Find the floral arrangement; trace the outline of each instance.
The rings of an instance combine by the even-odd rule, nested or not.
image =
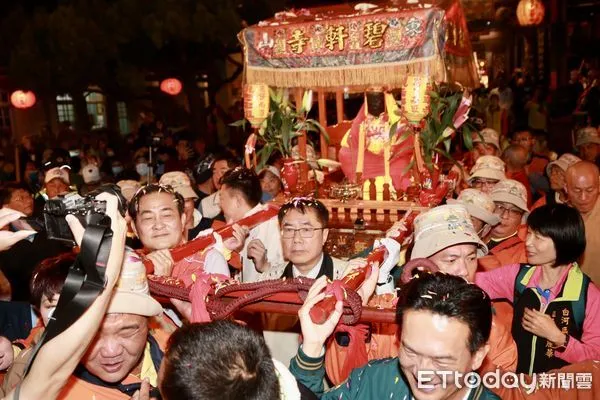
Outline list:
[[[324,135],[328,142],[328,137],[325,131],[318,121],[306,117],[312,106],[312,91],[305,91],[300,110],[290,101],[288,89],[275,89],[269,88],[269,111],[267,117],[258,127],[256,133],[256,143],[258,160],[257,169],[262,169],[267,163],[272,154],[277,151],[285,158],[294,158],[293,143],[294,139],[300,136],[305,132],[316,132]],[[232,123],[232,126],[245,126],[246,119]]]

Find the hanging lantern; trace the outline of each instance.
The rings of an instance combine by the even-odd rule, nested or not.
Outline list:
[[[36,102],[36,98],[33,92],[27,91],[18,90],[13,92],[10,98],[13,106],[19,109],[26,109],[32,107]]]
[[[428,93],[430,86],[429,78],[426,76],[408,76],[402,90],[402,107],[404,116],[406,117],[411,124],[416,125],[420,124],[421,120],[426,117],[429,112],[430,100]]]
[[[259,127],[268,116],[269,112],[269,102],[270,98],[269,93],[269,87],[264,84],[246,84],[244,88],[244,104],[245,118],[250,122],[253,127]]]
[[[181,92],[182,88],[182,84],[178,79],[174,78],[170,78],[163,80],[160,85],[160,90],[170,95],[175,96],[179,94]]]
[[[521,26],[534,26],[539,25],[543,21],[545,13],[545,9],[542,1],[538,0],[520,0],[520,1],[517,7],[517,18]]]

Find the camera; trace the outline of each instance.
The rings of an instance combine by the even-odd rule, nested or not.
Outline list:
[[[76,245],[75,241],[65,217],[68,215],[74,215],[80,222],[84,228],[91,225],[106,227],[110,227],[111,223],[111,219],[106,213],[106,202],[95,198],[99,193],[107,192],[117,196],[119,205],[118,206],[120,212],[124,217],[126,206],[126,201],[117,185],[109,184],[111,185],[104,185],[84,196],[80,196],[77,192],[69,193],[58,198],[46,202],[43,212],[44,218],[44,223],[48,238],[66,242],[71,245]]]

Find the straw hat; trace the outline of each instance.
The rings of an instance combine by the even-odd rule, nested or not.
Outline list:
[[[496,149],[500,150],[499,134],[494,129],[486,128],[480,131],[479,134],[475,133],[473,135],[473,143],[484,142],[482,143],[490,144],[496,147]]]
[[[505,179],[506,179],[505,172],[505,163],[498,157],[489,155],[485,155],[478,158],[475,164],[471,170],[471,174],[468,180],[468,183],[471,184],[473,179],[478,178],[494,179],[499,181]]]
[[[191,181],[188,176],[184,173],[180,171],[169,172],[162,175],[160,179],[159,184],[164,185],[168,185],[172,187],[177,193],[181,194],[184,199],[197,199],[198,196],[191,186]]]
[[[510,179],[506,179],[497,183],[492,190],[491,195],[494,202],[505,202],[513,205],[524,211],[527,215],[529,212],[527,205],[527,192],[525,186],[521,183],[515,180]]]
[[[546,175],[550,176],[552,166],[557,166],[565,172],[570,166],[582,160],[575,155],[568,153],[564,153],[566,154],[561,155],[558,159],[549,163],[546,167]]]
[[[592,143],[596,144],[600,144],[600,138],[597,129],[593,127],[587,127],[579,130],[577,133],[576,147],[586,144]]]
[[[470,216],[465,206],[458,204],[447,205],[439,206],[417,216],[414,222],[414,246],[411,255],[411,259],[422,258],[427,258],[448,247],[463,244],[475,244],[478,248],[477,253],[479,257],[486,255],[489,252],[486,246],[477,235],[471,221]]]
[[[487,224],[494,226],[500,222],[500,218],[494,213],[495,205],[491,197],[491,196],[476,189],[468,188],[461,191],[457,199],[451,199],[447,200],[447,204],[461,204],[466,207],[467,211],[471,216],[483,221]]]
[[[150,317],[160,315],[162,312],[162,306],[154,299],[150,295],[148,282],[146,276],[146,270],[141,259],[133,250],[126,248],[122,269],[111,300],[108,308],[107,313],[116,313],[133,314]]]

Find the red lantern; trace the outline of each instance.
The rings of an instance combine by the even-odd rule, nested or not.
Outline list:
[[[176,96],[177,95],[181,92],[182,88],[182,83],[177,79],[173,78],[170,78],[163,80],[160,85],[160,90],[170,95]]]
[[[14,107],[21,109],[26,109],[32,107],[36,102],[36,98],[33,92],[27,91],[18,90],[13,92],[11,96],[11,102]]]
[[[543,3],[539,0],[521,0],[517,7],[517,16],[520,26],[532,26],[539,25],[543,21],[545,13],[545,9]]]

